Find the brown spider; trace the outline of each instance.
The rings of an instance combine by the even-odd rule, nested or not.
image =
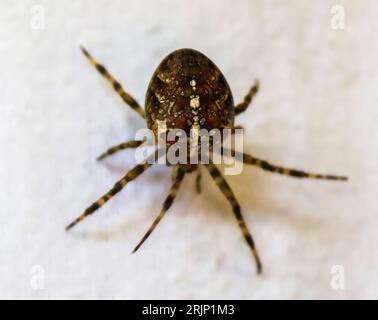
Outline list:
[[[115,90],[126,103],[147,121],[147,127],[157,134],[159,121],[165,121],[168,129],[182,129],[189,136],[191,130],[203,128],[208,130],[229,128],[234,130],[234,116],[245,111],[250,104],[259,87],[257,80],[240,104],[234,105],[232,93],[226,80],[221,72],[215,64],[203,54],[193,49],[180,49],[169,54],[160,64],[151,78],[146,94],[144,111],[134,98],[124,91],[120,83],[114,79],[104,67],[93,59],[86,49],[80,48],[89,61],[112,85]],[[240,207],[230,187],[210,157],[208,163],[202,165],[206,167],[216,184],[229,202],[242,233],[255,259],[258,273],[262,272],[262,266],[251,234],[242,216]],[[163,217],[173,202],[180,185],[186,173],[197,171],[196,182],[197,191],[200,192],[201,173],[199,164],[180,164],[173,165],[173,182],[167,197],[159,214],[145,235],[132,252],[135,252],[143,244]],[[155,159],[157,150],[153,155],[133,168],[124,176],[104,195],[86,209],[80,216],[67,226],[66,230],[70,229],[85,218],[101,207],[131,181],[135,179],[152,165],[151,157]],[[322,179],[331,180],[347,180],[347,177],[312,173],[276,166],[247,154],[241,153],[240,158],[246,164],[254,165],[264,170],[298,178]],[[136,148],[142,145],[143,141],[134,140],[122,143],[109,149],[98,157],[98,161],[116,152],[129,148]],[[236,150],[230,150],[235,154]]]

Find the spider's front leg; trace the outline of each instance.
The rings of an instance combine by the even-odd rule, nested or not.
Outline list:
[[[221,191],[229,202],[233,210],[234,215],[237,221],[244,238],[248,245],[255,259],[258,273],[262,273],[262,266],[255,244],[252,236],[247,226],[241,213],[240,205],[236,199],[231,188],[217,167],[210,161],[210,162],[206,167],[215,182]]]
[[[144,162],[137,165],[132,169],[122,178],[117,182],[115,184],[108,192],[101,197],[95,202],[87,208],[85,209],[83,213],[70,223],[66,228],[66,231],[70,229],[100,208],[114,196],[118,193],[130,182],[134,180],[152,165],[154,160],[158,157],[159,149],[150,156]]]
[[[168,210],[171,206],[173,202],[176,197],[177,192],[185,175],[186,171],[182,168],[178,166],[177,166],[173,168],[173,172],[172,176],[173,178],[174,179],[169,192],[163,204],[163,206],[159,214],[153,222],[149,229],[148,230],[138,244],[134,249],[133,252],[134,253],[138,250],[147,239],[156,227],[160,221],[161,221]]]

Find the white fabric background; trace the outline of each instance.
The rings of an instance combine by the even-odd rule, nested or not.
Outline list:
[[[376,126],[378,115],[378,34],[376,17],[378,2],[373,0],[309,1],[250,0],[134,1],[1,1],[0,23],[0,298],[239,298],[244,299],[267,298],[378,298],[377,211],[378,136]],[[261,89],[252,107],[236,121],[246,127],[245,150],[278,164],[326,173],[347,174],[351,180],[346,183],[297,180],[268,173],[252,167],[245,168],[242,175],[227,178],[242,206],[244,215],[253,232],[264,266],[263,276],[257,276],[254,262],[235,222],[230,208],[207,174],[204,175],[204,192],[199,196],[194,193],[194,175],[188,176],[170,212],[137,254],[130,254],[158,212],[170,184],[170,171],[165,167],[153,167],[99,211],[68,234],[63,228],[87,206],[110,188],[119,177],[134,165],[133,151],[126,151],[101,163],[94,158],[110,146],[131,138],[144,123],[113,91],[87,62],[79,50],[81,43],[101,61],[135,98],[142,103],[150,76],[163,57],[177,48],[188,47],[202,51],[218,65],[228,79],[236,101],[240,101],[256,77],[261,80]],[[335,4],[342,4],[346,11],[346,29],[332,30],[330,7]],[[31,28],[31,8],[37,4],[45,8],[46,26],[42,31]],[[345,269],[345,290],[333,290],[330,285],[333,265],[342,265]],[[36,291],[33,285],[37,274],[44,277],[44,288]]]

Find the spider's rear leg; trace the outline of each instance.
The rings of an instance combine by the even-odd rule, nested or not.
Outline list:
[[[84,47],[81,46],[80,48],[89,61],[105,79],[109,81],[112,85],[114,89],[124,101],[127,104],[144,118],[145,118],[145,111],[132,96],[126,92],[118,81],[114,79],[112,75],[106,70],[106,68],[95,60]]]
[[[133,141],[128,141],[112,147],[110,148],[99,156],[98,158],[97,156],[97,160],[101,160],[119,151],[130,148],[136,148],[140,146],[144,141],[132,140]]]
[[[219,170],[214,164],[210,162],[206,167],[215,182],[221,191],[227,199],[232,207],[234,215],[236,218],[244,238],[250,248],[253,255],[255,259],[258,273],[261,273],[262,269],[262,265],[252,236],[247,226],[241,213],[240,205],[238,203],[234,195],[232,190],[223,176]]]
[[[273,165],[268,162],[264,160],[259,159],[245,153],[241,154],[239,152],[240,159],[242,158],[244,163],[247,164],[254,165],[264,170],[288,176],[299,178],[317,179],[324,180],[334,180],[345,181],[349,178],[345,176],[340,176],[324,174],[315,173],[307,172],[300,170],[294,169]],[[231,150],[232,153],[236,155],[237,151]],[[237,158],[238,160],[238,155]]]
[[[134,180],[147,169],[153,164],[153,159],[156,159],[159,149],[145,161],[142,163],[137,165],[132,169],[122,178],[117,182],[115,184],[110,190],[91,205],[78,217],[67,226],[66,230],[70,229],[100,208],[115,195],[123,189],[130,181]]]
[[[243,102],[235,106],[235,115],[237,115],[245,111],[248,107],[252,101],[253,97],[255,96],[259,89],[259,85],[260,85],[258,80],[255,80],[255,82],[253,86],[252,86],[247,94],[244,98]]]
[[[164,216],[172,204],[176,196],[178,190],[185,175],[185,170],[179,167],[175,167],[174,169],[173,167],[174,174],[171,176],[174,177],[174,180],[167,197],[166,198],[163,204],[162,210],[160,212],[146,233],[140,241],[133,251],[133,253],[136,252],[147,239]]]

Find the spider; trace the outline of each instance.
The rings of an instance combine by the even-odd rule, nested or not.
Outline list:
[[[192,49],[180,49],[173,52],[163,59],[152,76],[146,93],[144,110],[139,104],[103,66],[94,59],[85,48],[81,47],[82,52],[89,61],[110,84],[123,100],[127,104],[142,117],[146,120],[148,128],[157,133],[159,121],[166,121],[168,129],[181,129],[189,136],[191,130],[201,128],[210,129],[239,128],[234,123],[234,118],[246,110],[260,87],[257,79],[242,102],[235,106],[230,88],[225,78],[219,69],[211,60],[201,53]],[[234,215],[244,238],[248,245],[255,260],[258,274],[262,272],[262,265],[252,236],[243,218],[240,206],[232,190],[210,156],[208,163],[193,164],[181,163],[172,166],[172,184],[160,212],[146,233],[134,249],[133,253],[137,251],[154,230],[172,204],[185,175],[192,172],[197,172],[196,181],[197,192],[201,192],[201,174],[200,167],[204,166],[231,206]],[[65,228],[68,230],[100,208],[130,182],[134,180],[152,165],[151,157],[156,158],[157,150],[153,155],[138,164],[128,172],[106,193],[90,206],[79,216]],[[267,171],[298,178],[333,180],[348,180],[345,176],[326,175],[306,172],[274,165],[268,162],[244,153],[238,153],[243,164],[253,165]],[[97,158],[101,160],[121,150],[140,147],[144,141],[138,140],[131,140],[110,148]],[[232,149],[233,154],[238,152]]]

